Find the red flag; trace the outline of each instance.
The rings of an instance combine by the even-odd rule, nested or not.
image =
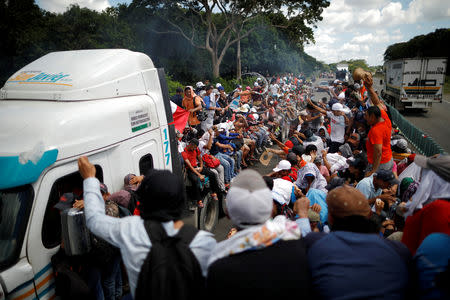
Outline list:
[[[185,127],[188,120],[189,114],[189,112],[180,107],[171,101],[170,103],[174,122],[172,123],[178,131],[182,133]]]

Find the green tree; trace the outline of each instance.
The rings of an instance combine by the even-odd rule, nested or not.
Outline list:
[[[169,0],[135,0],[131,5],[137,8],[148,9],[152,18],[158,18],[161,22],[155,31],[162,34],[176,34],[188,41],[194,47],[206,50],[210,56],[213,77],[218,77],[220,73],[220,67],[228,49],[239,41],[248,37],[258,26],[245,26],[251,22],[258,19],[262,13],[272,13],[279,12],[283,7],[293,24],[300,24],[302,20],[305,27],[320,20],[323,8],[328,6],[329,2],[325,0],[299,0],[295,1],[289,0],[215,0],[211,1],[203,0],[196,1],[188,0],[174,2]],[[302,28],[295,26],[296,32],[300,33]]]

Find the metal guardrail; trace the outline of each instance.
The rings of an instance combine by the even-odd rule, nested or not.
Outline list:
[[[388,108],[391,116],[392,121],[398,128],[403,136],[407,139],[409,143],[415,147],[419,153],[428,157],[437,154],[441,153],[445,153],[444,149],[430,137],[421,130],[416,127],[409,121],[402,116],[399,111],[390,105],[385,102],[385,104]]]

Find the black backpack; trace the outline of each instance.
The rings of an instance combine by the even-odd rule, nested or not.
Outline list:
[[[139,277],[135,295],[135,300],[148,299],[204,299],[205,280],[202,274],[201,268],[196,258],[190,249],[189,245],[199,230],[192,226],[184,225],[180,230],[178,234],[172,237],[168,236],[161,223],[155,221],[145,220],[144,225],[152,244],[151,249],[142,266]]]

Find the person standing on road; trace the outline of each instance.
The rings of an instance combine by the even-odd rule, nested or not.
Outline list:
[[[152,249],[153,240],[149,236],[147,223],[156,222],[162,229],[168,237],[181,237],[181,232],[196,230],[185,225],[181,219],[186,200],[182,178],[166,170],[150,170],[144,178],[137,191],[140,201],[139,209],[142,215],[116,218],[105,215],[105,205],[100,190],[100,182],[95,178],[96,168],[89,162],[88,158],[83,156],[78,161],[79,170],[83,180],[85,217],[87,226],[92,233],[120,249],[124,264],[127,271],[132,296],[136,299],[140,288],[145,288],[137,283],[149,274],[141,274],[143,265]],[[216,241],[211,233],[199,230],[187,244],[198,264],[195,268],[205,276],[207,264],[211,251],[216,246]],[[169,280],[162,293],[168,293],[172,292],[177,283]],[[199,288],[196,285],[193,289]]]

